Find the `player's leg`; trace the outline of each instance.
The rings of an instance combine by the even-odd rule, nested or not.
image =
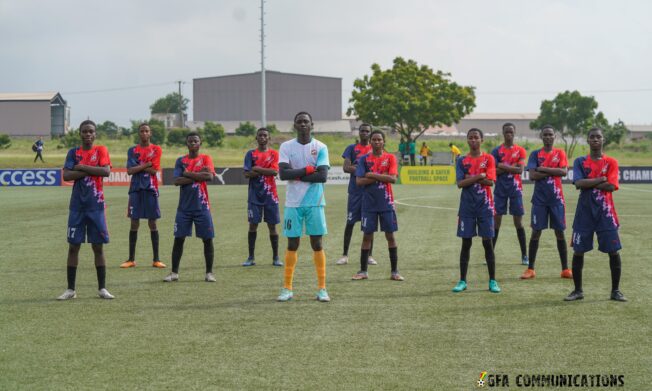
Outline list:
[[[454,292],[461,292],[467,289],[467,274],[470,255],[470,251],[472,244],[472,238],[477,235],[475,220],[474,218],[458,217],[457,236],[462,239],[462,243],[459,260],[460,272],[460,279],[456,285],[452,290]]]
[[[384,232],[387,240],[391,269],[390,279],[396,281],[402,281],[405,279],[399,274],[398,267],[398,252],[397,245],[394,234],[398,229],[397,219],[395,210],[379,213],[380,226],[380,230]]]
[[[214,253],[213,239],[214,237],[214,226],[211,213],[208,210],[199,212],[194,215],[194,220],[196,236],[202,239],[204,252],[205,264],[205,282],[215,282],[216,280],[213,273]]]
[[[283,229],[283,233],[288,239],[285,256],[284,279],[283,287],[277,300],[284,302],[293,299],[293,276],[298,258],[297,251],[300,245],[300,237],[303,231],[303,208],[287,207],[284,210]]]
[[[508,197],[501,192],[499,188],[494,193],[494,207],[495,211],[494,222],[494,233],[492,241],[493,247],[495,248],[497,242],[502,221],[502,216],[507,214],[508,201]]]
[[[374,234],[377,230],[378,213],[374,212],[363,212],[361,219],[361,230],[363,233],[363,237],[361,249],[360,264],[360,270],[351,278],[354,280],[363,280],[368,278],[368,264],[369,254]]]
[[[191,214],[178,210],[177,211],[174,226],[174,240],[171,258],[172,264],[172,269],[169,275],[164,278],[164,282],[169,282],[178,281],[179,277],[179,269],[180,263],[183,253],[185,238],[191,235],[192,231],[192,224],[193,220]]]
[[[103,299],[114,299],[114,297],[106,288],[105,279],[106,281],[106,262],[102,243],[92,243],[92,251],[93,249],[98,285],[98,296]]]
[[[495,255],[493,247],[493,235],[495,231],[493,224],[494,222],[493,216],[482,216],[477,219],[478,231],[478,235],[482,237],[482,242],[484,250],[486,263],[489,276],[489,290],[493,293],[499,293],[501,290],[496,280],[495,273]]]
[[[344,231],[343,248],[342,257],[336,261],[336,265],[344,265],[348,263],[348,253],[354,227],[356,222],[360,221],[361,217],[361,209],[362,195],[356,194],[349,194],[347,200],[347,214],[346,223]]]
[[[152,266],[156,268],[166,268],[166,265],[160,261],[159,252],[159,234],[156,219],[151,219],[151,217],[148,221],[148,226],[150,230],[150,235],[153,254],[152,261]]]
[[[128,259],[119,266],[122,268],[131,268],[136,266],[135,257],[135,252],[138,233],[140,216],[144,214],[142,199],[142,191],[137,191],[135,192],[129,193],[127,216],[130,220],[128,255]]]
[[[584,253],[593,250],[593,232],[583,232],[574,230],[572,234],[572,244],[574,252],[572,262],[572,276],[574,283],[574,290],[563,300],[570,301],[580,300],[584,298],[582,284],[583,281],[582,274],[584,262]]]
[[[564,205],[550,207],[550,227],[555,230],[556,241],[562,270],[561,275],[562,278],[571,278],[571,272],[568,268],[568,258],[565,238],[564,237],[564,232],[566,228],[565,213],[565,209]]]
[[[539,242],[542,231],[537,229],[533,227],[531,237],[529,243],[528,267],[525,271],[520,278],[523,279],[531,279],[536,277],[535,269],[535,263],[537,258],[537,254],[539,246]]]
[[[258,224],[262,221],[263,215],[263,206],[251,203],[248,203],[248,224],[249,222],[248,231],[248,257],[246,261],[241,265],[246,267],[255,265],[255,246],[257,238],[257,230]]]
[[[325,212],[322,206],[306,208],[305,222],[306,234],[310,236],[310,240],[313,251],[313,259],[317,275],[318,291],[316,295],[316,299],[321,302],[329,302],[330,298],[326,290],[326,256],[322,244],[322,237],[327,234],[327,230]]]
[[[496,215],[494,217],[494,235],[492,239],[492,245],[495,247],[498,237],[502,221],[502,215],[497,213],[496,211]]]
[[[514,226],[515,226],[520,249],[521,251],[521,265],[528,265],[528,261],[526,245],[526,234],[525,229],[522,222],[523,216],[525,212],[523,204],[522,195],[520,192],[516,192],[510,197],[509,204],[509,212],[513,217]]]
[[[58,300],[66,300],[76,298],[76,275],[79,258],[79,250],[86,237],[86,227],[83,223],[83,214],[79,212],[70,210],[67,228],[67,240],[69,244],[67,259],[67,280],[68,288],[58,298]]]
[[[619,251],[622,248],[617,230],[612,230],[610,231],[605,231],[597,232],[597,237],[600,251],[609,255],[609,261],[612,285],[610,299],[617,301],[628,301],[619,290],[619,283],[621,275],[621,259]]]
[[[272,249],[273,256],[272,265],[275,266],[283,266],[283,262],[280,261],[278,254],[278,248],[279,238],[278,234],[276,230],[276,226],[280,223],[280,217],[278,204],[274,204],[272,205],[265,205],[264,210],[264,221],[267,223],[269,232],[269,237]]]

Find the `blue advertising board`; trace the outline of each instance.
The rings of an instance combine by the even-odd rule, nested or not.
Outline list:
[[[62,173],[61,169],[8,169],[6,170],[0,170],[0,186],[61,186],[62,180]]]

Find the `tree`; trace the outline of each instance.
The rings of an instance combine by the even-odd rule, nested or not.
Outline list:
[[[446,125],[450,126],[471,112],[475,106],[474,87],[458,85],[450,79],[451,74],[440,71],[435,72],[425,64],[420,66],[414,61],[396,57],[391,69],[383,70],[375,62],[371,67],[373,75],[354,80],[354,89],[349,100],[350,106],[347,111],[347,115],[355,114],[358,120],[376,125],[387,126],[400,133],[402,137],[410,141],[418,139],[429,127]]]
[[[611,144],[619,144],[623,138],[629,131],[623,121],[619,119],[617,122],[612,125],[608,126],[603,129],[604,143],[605,147]]]
[[[225,131],[223,126],[210,121],[206,121],[203,128],[199,129],[199,132],[202,134],[205,141],[208,145],[212,147],[217,146],[221,146],[225,135]]]
[[[158,113],[178,113],[187,111],[187,106],[190,100],[187,98],[181,98],[178,92],[174,92],[169,94],[164,97],[158,99],[150,106],[151,114]],[[181,102],[181,110],[178,108]]]
[[[186,146],[187,135],[192,131],[187,128],[171,128],[167,135],[167,139],[166,144],[169,146]]]
[[[564,142],[566,154],[569,159],[573,156],[574,151],[580,138],[586,135],[589,129],[596,126],[605,129],[609,127],[609,123],[602,112],[596,112],[598,105],[597,101],[591,96],[583,96],[577,91],[566,91],[558,94],[553,100],[544,100],[541,104],[539,117],[530,123],[530,129],[538,129],[547,124],[552,125]]]
[[[266,128],[270,134],[270,135],[279,134],[280,132],[280,131],[276,125],[277,124],[268,124],[266,127]]]
[[[109,138],[114,139],[119,137],[120,131],[118,125],[111,121],[106,120],[102,123],[98,124],[96,128],[96,132],[98,136],[105,136]]]
[[[235,130],[235,134],[239,136],[254,136],[257,130],[256,126],[252,123],[248,121],[244,123],[240,122],[239,126]]]
[[[0,134],[0,149],[6,149],[10,147],[11,145],[11,140],[9,136],[5,134]]]
[[[134,136],[134,142],[139,144],[140,138],[138,132],[138,128],[141,123],[147,123],[150,127],[152,134],[150,141],[154,144],[158,145],[162,145],[165,141],[166,137],[166,131],[165,124],[159,120],[151,119],[148,121],[144,121],[132,120],[131,132]]]

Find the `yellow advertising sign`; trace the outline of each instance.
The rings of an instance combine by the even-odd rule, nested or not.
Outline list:
[[[455,184],[455,170],[454,166],[402,166],[400,170],[400,184],[416,185],[435,184],[446,185]]]

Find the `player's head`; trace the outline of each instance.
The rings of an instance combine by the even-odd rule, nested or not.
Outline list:
[[[259,147],[265,146],[268,144],[269,138],[269,131],[266,127],[262,127],[257,130],[256,135],[256,140],[258,144]]]
[[[198,132],[193,131],[189,133],[188,133],[186,137],[186,144],[189,150],[189,152],[197,152],[199,149],[202,143],[201,136]]]
[[[451,143],[453,142],[449,143],[449,147],[453,147],[453,143]]]
[[[358,129],[359,137],[360,142],[365,143],[369,141],[370,135],[372,131],[373,130],[371,125],[366,123],[364,123],[360,125]]]
[[[370,134],[370,141],[373,151],[377,154],[383,151],[385,142],[385,136],[383,132],[379,130],[373,130]]]
[[[587,141],[591,150],[594,151],[598,151],[602,149],[604,140],[603,135],[603,130],[598,127],[594,127],[589,130],[587,136]]]
[[[540,132],[540,136],[542,140],[545,147],[550,147],[554,144],[555,138],[555,131],[552,125],[545,125],[541,128]]]
[[[471,128],[467,133],[467,142],[471,150],[479,150],[481,145],[483,141],[483,133],[480,129],[476,128]]]
[[[80,136],[84,145],[87,146],[92,146],[96,136],[96,124],[92,120],[88,119],[80,123],[79,130]]]
[[[294,118],[294,127],[297,132],[298,138],[302,138],[307,139],[310,137],[310,132],[312,128],[313,124],[312,118],[310,114],[303,111],[296,114]]]
[[[511,143],[513,141],[515,133],[515,125],[512,123],[508,122],[502,125],[502,131],[504,138],[505,142]]]
[[[150,138],[151,138],[151,129],[149,124],[147,123],[141,123],[138,127],[138,131],[141,142],[149,142]]]

